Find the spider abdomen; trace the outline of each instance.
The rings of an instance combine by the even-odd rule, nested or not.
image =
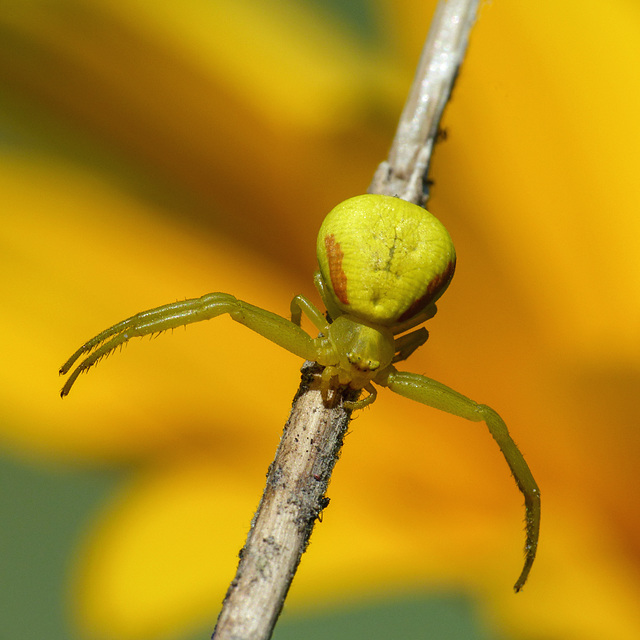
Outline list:
[[[390,326],[411,318],[439,298],[447,287],[453,275],[456,257],[452,241],[445,227],[425,209],[395,197],[367,194],[348,199],[337,206],[326,217],[320,229],[317,244],[318,261],[323,279],[334,295],[337,305],[342,311],[382,325]]]

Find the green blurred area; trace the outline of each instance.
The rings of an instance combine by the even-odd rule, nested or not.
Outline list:
[[[304,616],[284,614],[273,636],[274,640],[297,640],[301,638],[308,640],[386,640],[390,638],[400,638],[404,640],[422,640],[428,638],[436,640],[498,640],[498,636],[487,631],[477,616],[471,601],[462,595],[450,594],[413,594],[400,599],[396,598],[360,603],[320,614]]]
[[[86,523],[102,506],[106,497],[115,489],[124,474],[116,471],[53,469],[31,464],[3,455],[0,459],[0,571],[0,638],[4,640],[28,640],[40,638],[51,640],[72,640],[76,637],[67,616],[71,564]]]

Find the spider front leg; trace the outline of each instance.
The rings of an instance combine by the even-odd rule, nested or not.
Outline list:
[[[300,327],[302,315],[303,311],[316,327],[320,331],[326,336],[328,333],[329,323],[319,309],[303,295],[297,295],[292,299],[290,307],[291,313],[291,321],[295,324]]]
[[[88,354],[73,371],[60,392],[62,397],[67,395],[80,373],[87,370],[108,354],[134,337],[140,337],[208,319],[227,313],[236,321],[305,360],[316,360],[316,349],[313,339],[296,324],[275,314],[245,302],[225,293],[212,293],[201,297],[177,302],[139,313],[103,331],[79,348],[60,369],[60,374],[68,373],[76,361],[83,355]]]
[[[460,417],[473,421],[484,421],[501,450],[510,468],[518,487],[524,496],[526,529],[525,562],[521,573],[513,588],[517,592],[521,590],[526,581],[535,558],[539,534],[540,520],[540,491],[523,456],[512,439],[504,422],[496,412],[488,406],[479,404],[438,382],[420,375],[406,372],[399,372],[393,367],[388,367],[374,381],[403,396]]]

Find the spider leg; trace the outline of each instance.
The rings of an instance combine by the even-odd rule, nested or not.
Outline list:
[[[78,358],[85,353],[89,353],[109,338],[116,335],[124,333],[129,328],[135,325],[141,325],[159,320],[172,313],[180,313],[181,310],[190,308],[194,300],[185,300],[166,305],[139,313],[106,329],[84,344],[75,352],[70,357],[59,370],[59,374],[63,375],[67,373]],[[157,329],[161,331],[164,329]]]
[[[415,350],[426,342],[429,336],[428,331],[423,327],[410,333],[395,339],[394,345],[396,352],[392,363],[395,363],[407,359]]]
[[[325,336],[328,334],[329,323],[324,316],[313,303],[310,302],[305,296],[297,295],[292,299],[290,307],[291,309],[291,321],[298,326],[301,326],[301,318],[303,311],[311,321]]]
[[[332,321],[339,317],[342,313],[337,305],[332,293],[331,292],[331,288],[325,283],[320,271],[316,271],[314,275],[314,283],[318,291]]]
[[[392,328],[394,335],[399,335],[434,317],[437,312],[437,308],[434,302],[420,312],[407,320],[395,324]]]
[[[139,313],[103,331],[80,347],[65,363],[60,370],[61,375],[68,373],[79,358],[86,354],[85,358],[77,365],[61,390],[61,397],[66,396],[80,373],[87,370],[101,359],[132,338],[156,333],[212,318],[227,313],[236,321],[298,356],[306,360],[316,360],[316,350],[313,339],[298,326],[286,319],[224,293],[212,293],[201,297],[177,302]]]
[[[484,421],[506,460],[518,487],[525,497],[526,540],[525,547],[525,562],[521,573],[513,588],[517,593],[524,586],[536,555],[540,523],[540,491],[522,454],[512,439],[504,422],[496,412],[488,406],[476,403],[463,395],[440,383],[420,375],[406,372],[399,372],[393,366],[380,373],[374,381],[403,396],[460,417],[473,421]]]
[[[367,406],[371,404],[376,400],[377,396],[377,391],[374,386],[370,382],[362,388],[367,391],[369,395],[363,398],[353,401],[344,401],[344,407],[351,410],[355,410],[362,409]]]

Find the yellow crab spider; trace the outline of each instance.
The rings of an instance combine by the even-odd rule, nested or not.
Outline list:
[[[80,347],[59,370],[62,375],[68,373],[79,358],[84,357],[70,375],[61,391],[61,396],[66,396],[80,373],[87,370],[105,356],[134,337],[157,333],[224,314],[303,359],[316,362],[324,367],[320,377],[320,386],[325,402],[334,388],[345,386],[369,393],[364,398],[344,403],[345,409],[356,410],[371,404],[376,398],[374,383],[413,400],[471,421],[484,421],[501,450],[525,500],[526,541],[524,566],[514,588],[517,593],[524,585],[535,557],[540,523],[540,492],[527,464],[499,415],[486,405],[479,404],[444,385],[421,375],[399,371],[392,365],[405,359],[428,339],[425,327],[415,328],[436,314],[435,303],[447,288],[455,269],[455,252],[449,233],[436,218],[421,207],[393,197],[378,195],[362,195],[347,200],[333,209],[322,223],[317,242],[319,270],[313,278],[327,310],[327,317],[304,296],[296,296],[291,303],[291,321],[223,293],[214,293],[141,312],[103,331]],[[319,337],[313,338],[300,328],[302,312],[306,314],[320,332]]]

